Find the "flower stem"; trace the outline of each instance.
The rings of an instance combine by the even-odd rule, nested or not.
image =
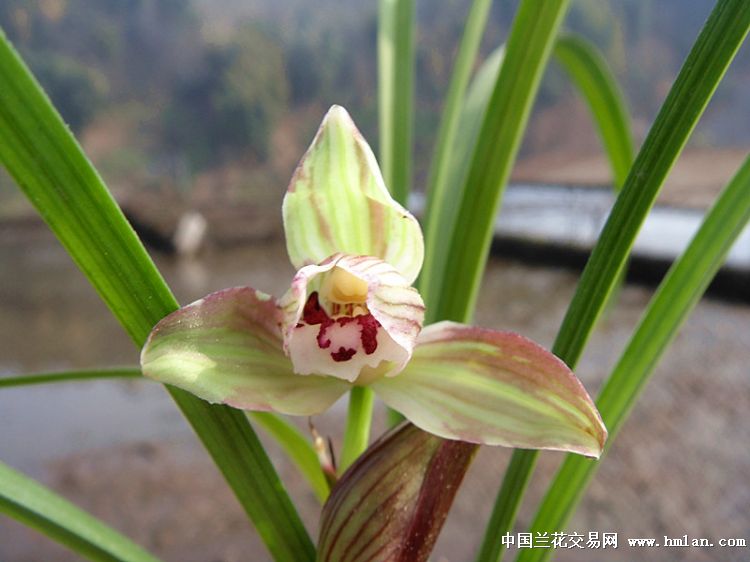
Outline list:
[[[363,387],[353,387],[350,393],[349,400],[348,415],[338,472],[343,473],[367,447],[369,441],[374,395],[370,389]]]

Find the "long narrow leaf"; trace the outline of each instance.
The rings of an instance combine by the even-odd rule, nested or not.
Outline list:
[[[411,178],[413,83],[414,65],[414,16],[415,4],[414,0],[380,0],[379,5],[378,32],[378,59],[380,143],[380,164],[386,184],[396,200],[405,205],[409,194]]]
[[[96,518],[85,512],[41,484],[0,462],[0,512],[21,522],[43,533],[52,539],[65,545],[72,550],[91,560],[107,562],[159,562],[156,558],[131,541]]]
[[[89,370],[84,370],[44,373],[39,373],[8,377],[0,377],[0,388],[43,384],[63,382],[68,382],[114,378],[141,378],[141,373],[140,368],[128,367],[116,368]]]
[[[736,239],[750,220],[750,158],[748,158],[707,215],[699,230],[684,253],[672,267],[651,301],[639,324],[603,388],[597,401],[598,407],[610,432],[608,450],[652,374],[655,367],[702,296]],[[562,529],[583,495],[586,486],[598,469],[599,464],[568,456],[560,468],[539,509],[531,528],[532,532]],[[522,552],[518,560],[526,562],[546,560],[549,554],[539,549]]]
[[[248,412],[247,415],[274,438],[308,481],[313,491],[321,502],[329,495],[330,487],[324,475],[316,453],[311,444],[297,428],[278,415],[268,412]],[[0,388],[69,382],[77,382],[115,378],[124,379],[143,378],[139,367],[116,368],[42,373],[0,378]]]
[[[318,457],[310,442],[298,428],[282,417],[270,412],[248,412],[248,416],[267,433],[274,438],[310,485],[318,500],[324,503],[330,492],[330,486],[324,474]]]
[[[553,347],[553,352],[574,368],[626,261],[636,235],[652,206],[668,173],[677,159],[702,113],[750,28],[750,3],[743,0],[719,0],[689,54],[638,155],[580,280]],[[483,562],[499,560],[503,550],[500,538],[511,528],[538,454],[530,451],[515,451],[507,472],[514,478],[504,480],[496,501],[496,511],[504,512],[493,515],[477,560]]]
[[[513,164],[540,80],[552,49],[558,28],[568,5],[568,0],[550,0],[543,2],[526,0],[522,2],[515,17],[508,42],[507,51],[488,107],[464,184],[463,196],[450,237],[451,243],[448,248],[433,248],[428,251],[447,251],[447,260],[432,260],[432,267],[424,272],[425,283],[429,284],[428,294],[438,296],[427,304],[428,322],[443,319],[467,321],[474,304],[489,249],[496,213]],[[433,207],[433,213],[441,213],[439,206]]]
[[[555,347],[566,358],[579,356],[601,312],[600,304],[605,301],[616,275],[622,268],[639,230],[658,195],[666,177],[683,149],[691,133],[750,28],[750,3],[742,0],[719,0],[690,52],[639,153],[583,273],[577,290],[561,327]],[[598,279],[610,280],[599,284]]]
[[[623,185],[633,161],[634,153],[632,132],[630,128],[630,120],[623,96],[606,62],[597,49],[586,39],[570,34],[563,34],[557,40],[553,53],[554,57],[563,67],[579,91],[584,97],[595,121],[612,169],[614,184],[618,189]]]
[[[622,188],[634,158],[633,136],[630,125],[631,121],[622,93],[604,58],[593,44],[582,37],[570,34],[563,34],[558,39],[552,55],[562,66],[587,103],[606,152],[612,173],[613,184],[616,192]],[[623,267],[613,290],[603,308],[608,309],[616,302],[627,275],[627,267]]]
[[[0,31],[0,160],[40,213],[139,348],[154,324],[178,305],[127,221],[90,163],[36,81]],[[313,544],[253,430],[241,412],[222,406],[212,406],[180,390],[169,388],[170,393],[202,440],[255,525],[276,560],[310,560],[314,558]]]
[[[593,45],[580,37],[564,34],[556,42],[553,55],[561,63],[587,102],[608,157],[616,188],[622,186],[633,159],[633,147],[629,116],[620,90],[606,63]],[[441,170],[441,183],[435,185],[437,191],[428,201],[427,248],[442,248],[448,245],[463,192],[459,187],[463,185],[469,162],[469,158],[476,143],[482,121],[499,74],[504,52],[504,45],[494,51],[481,66],[471,84],[462,106],[456,134]],[[427,251],[425,268],[440,270],[445,262],[433,264],[433,260],[446,260],[445,254]],[[423,297],[429,305],[433,296],[430,292],[434,287],[425,281],[422,292]],[[431,211],[431,207],[440,208],[440,214]]]
[[[470,85],[462,105],[457,132],[447,158],[445,177],[442,184],[443,190],[431,198],[432,204],[428,209],[428,228],[427,232],[424,273],[420,281],[420,290],[427,307],[428,314],[438,297],[434,292],[439,290],[439,283],[430,277],[429,271],[444,271],[448,258],[447,253],[465,189],[470,188],[464,182],[493,90],[496,84],[506,48],[501,45],[482,63]]]
[[[445,211],[455,207],[445,200],[447,196],[458,192],[457,188],[449,183],[451,161],[459,138],[461,146],[472,147],[465,135],[458,135],[460,124],[465,121],[463,101],[477,54],[491,4],[491,0],[475,0],[472,4],[464,29],[445,102],[431,163],[426,193],[425,227],[425,243],[428,250],[425,255],[425,272],[433,268],[431,261],[437,257],[438,252],[434,251],[444,245],[441,239],[451,230],[445,228],[446,222],[437,210]],[[425,283],[421,294],[427,303],[430,299],[423,289],[429,289],[429,284]]]

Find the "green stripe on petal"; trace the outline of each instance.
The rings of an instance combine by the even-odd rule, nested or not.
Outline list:
[[[371,386],[387,405],[397,410],[418,427],[442,437],[476,443],[534,449],[549,449],[573,452],[594,457],[600,456],[607,433],[596,408],[580,382],[563,362],[537,344],[517,334],[477,328],[449,322],[442,322],[427,327],[422,331],[411,361],[404,371],[396,377],[377,380]]]
[[[214,293],[171,314],[158,323],[151,333],[141,355],[141,364],[144,375],[163,383],[177,386],[213,403],[220,402],[240,409],[270,411],[293,415],[310,415],[322,412],[335,402],[349,387],[344,381],[329,377],[296,375],[282,349],[281,328],[282,314],[272,298],[249,287],[228,289]]]
[[[300,162],[293,176],[283,203],[283,213],[288,253],[292,263],[298,269],[306,265],[319,263],[335,253],[376,256],[391,264],[411,283],[416,279],[422,265],[424,251],[422,233],[417,220],[390,196],[374,155],[348,114],[342,107],[333,106],[326,115],[310,147]]]

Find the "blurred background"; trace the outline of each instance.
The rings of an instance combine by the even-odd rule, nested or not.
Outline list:
[[[248,284],[279,296],[293,275],[284,250],[279,207],[289,178],[328,106],[345,105],[377,153],[376,3],[371,1],[293,0],[0,0],[0,25],[32,69],[127,213],[183,304],[219,288]],[[588,492],[570,530],[619,533],[620,538],[678,536],[750,539],[750,454],[743,444],[750,424],[750,238],[746,232],[711,295],[700,304],[668,354]],[[99,382],[0,391],[0,459],[48,484],[170,561],[266,561],[265,551],[205,454],[162,389],[145,381]],[[560,68],[553,63],[545,75],[508,193],[478,308],[478,324],[518,331],[550,347],[575,287],[578,271],[612,201],[609,170],[587,108]],[[0,170],[0,375],[138,363],[138,352],[4,171]],[[678,254],[708,206],[741,163],[750,145],[750,50],[742,47],[671,176],[640,242],[631,280],[591,341],[578,374],[594,395],[619,355],[668,263]],[[625,92],[637,145],[643,139],[713,3],[709,0],[573,0],[565,27],[590,39],[600,48]],[[417,1],[416,61],[413,187],[423,191],[454,56],[470,3],[466,0]],[[479,541],[510,452],[484,447],[470,471],[433,556],[435,561],[467,562]],[[78,560],[47,540],[0,516],[0,561]],[[268,447],[312,531],[316,533],[316,501],[272,443]],[[517,1],[496,0],[482,44],[482,59],[506,39]],[[649,552],[649,560],[744,560],[748,550],[690,550]],[[562,455],[544,453],[520,520],[525,524]],[[632,560],[637,554],[622,545],[615,551],[557,552],[560,560]],[[315,420],[318,429],[339,439],[346,404]]]

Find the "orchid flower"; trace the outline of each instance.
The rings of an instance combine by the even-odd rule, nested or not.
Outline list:
[[[416,218],[390,197],[374,155],[345,110],[335,105],[326,115],[311,145],[296,169],[282,205],[288,257],[298,270],[287,293],[278,300],[249,287],[225,289],[171,313],[155,326],[141,354],[142,373],[161,382],[180,387],[208,401],[247,410],[269,410],[283,414],[308,416],[325,411],[352,386],[368,386],[387,404],[423,430],[444,438],[483,444],[568,451],[599,457],[607,434],[599,414],[580,382],[563,362],[537,344],[517,334],[443,322],[423,327],[424,304],[417,290],[411,286],[420,271],[424,253],[422,233]]]

